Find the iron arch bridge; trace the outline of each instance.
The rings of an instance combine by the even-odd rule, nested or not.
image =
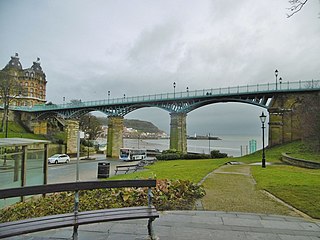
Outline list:
[[[16,111],[34,113],[37,119],[42,119],[53,115],[62,117],[68,119],[75,119],[93,111],[99,111],[104,113],[109,116],[123,116],[137,109],[149,107],[157,107],[165,110],[171,113],[188,113],[203,106],[216,103],[227,102],[235,102],[255,105],[267,109],[275,96],[286,93],[308,92],[313,91],[320,91],[320,80],[312,80],[310,81],[301,81],[295,82],[258,84],[223,88],[215,88],[181,92],[167,93],[110,99],[72,103],[45,105],[36,105],[32,107],[19,106],[11,107],[9,109]]]

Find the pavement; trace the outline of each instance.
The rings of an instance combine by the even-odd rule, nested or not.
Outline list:
[[[155,233],[158,239],[165,240],[173,239],[180,240],[196,239],[203,240],[287,240],[320,240],[320,220],[308,220],[303,218],[271,215],[242,213],[232,213],[212,211],[165,211],[160,214],[160,218],[155,220],[153,224]],[[133,220],[85,225],[79,226],[79,240],[116,240],[137,240],[148,239],[147,232],[147,219],[142,220]],[[26,240],[71,239],[72,233],[72,227],[64,228],[24,235],[5,239],[16,240],[28,239]]]

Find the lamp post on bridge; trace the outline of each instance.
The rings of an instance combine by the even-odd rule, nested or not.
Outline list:
[[[109,104],[110,96],[110,91],[108,91],[108,102]]]
[[[187,95],[189,98],[189,87],[186,87]]]
[[[266,167],[265,156],[264,138],[264,133],[265,125],[266,117],[268,116],[264,115],[264,113],[263,111],[260,117],[259,115],[260,119],[260,120],[262,124],[262,143],[263,147],[262,156],[262,168],[265,168]]]
[[[277,86],[278,78],[277,80],[278,74],[278,70],[276,68],[275,72],[276,82],[276,91],[278,89]]]
[[[280,85],[280,89],[281,91],[281,87],[282,85],[281,86],[282,82],[282,77],[280,77],[279,80]]]
[[[174,93],[174,99],[175,97],[175,92],[176,82],[173,83]]]

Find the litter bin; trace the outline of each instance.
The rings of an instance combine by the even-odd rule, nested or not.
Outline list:
[[[101,178],[109,178],[110,167],[110,163],[104,162],[99,162],[98,165],[98,176],[96,177]]]

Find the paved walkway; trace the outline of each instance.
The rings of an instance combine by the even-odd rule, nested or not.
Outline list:
[[[202,183],[204,186],[207,194],[201,199],[204,210],[234,212],[243,212],[258,213],[294,216],[301,217],[301,213],[296,210],[292,207],[284,204],[279,199],[270,197],[271,194],[268,195],[264,192],[256,188],[256,183],[252,175],[250,166],[245,164],[239,165],[224,165],[210,173],[204,178]]]
[[[154,229],[157,236],[160,240],[186,240],[190,239],[205,240],[259,240],[320,240],[320,221],[307,221],[302,218],[281,216],[256,214],[216,212],[210,211],[166,211],[161,214],[159,219],[155,220],[154,225]],[[147,220],[133,220],[131,221],[111,222],[80,226],[79,229],[79,240],[116,240],[131,240],[133,239],[138,240],[147,239]],[[71,239],[72,232],[72,228],[59,229],[20,236],[6,239],[13,239],[20,240],[25,239],[30,240],[67,239]]]

